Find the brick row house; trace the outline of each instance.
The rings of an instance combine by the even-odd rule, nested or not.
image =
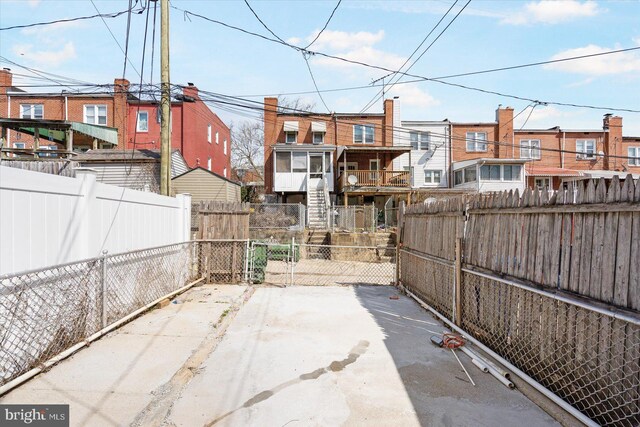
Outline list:
[[[314,221],[314,211],[321,217],[320,211],[330,203],[349,205],[375,204],[381,210],[389,198],[398,195],[407,196],[410,190],[410,172],[404,169],[394,170],[394,160],[405,153],[410,155],[411,147],[394,145],[394,100],[385,100],[382,113],[353,114],[349,113],[337,113],[325,114],[290,112],[278,106],[278,98],[264,98],[264,165],[265,193],[283,203],[304,203],[308,206],[310,223]]]
[[[355,114],[339,113],[324,114],[291,112],[279,107],[277,98],[265,98],[264,107],[265,144],[264,148],[265,194],[280,202],[301,202],[313,207],[319,203],[352,205],[373,204],[380,210],[391,200],[407,199],[420,190],[434,194],[448,190],[484,192],[541,187],[560,189],[570,181],[605,178],[632,173],[637,178],[640,173],[640,137],[622,137],[622,118],[606,114],[599,129],[565,129],[558,126],[548,129],[514,129],[514,113],[511,107],[498,107],[493,122],[423,121],[400,121],[399,99],[385,99],[382,113]],[[321,191],[329,194],[329,200],[323,200]]]
[[[160,149],[160,118],[158,101],[138,99],[133,91],[129,91],[129,81],[115,78],[112,91],[101,93],[82,93],[67,91],[56,93],[34,93],[26,92],[12,85],[12,72],[4,68],[0,73],[0,124],[5,128],[3,148],[31,150],[36,149],[65,150],[68,146],[64,140],[56,136],[55,129],[71,128],[74,132],[73,141],[73,151],[80,152],[99,149],[129,150],[134,149]],[[183,88],[182,94],[174,97],[171,104],[171,148],[179,150],[190,168],[201,167],[228,178],[231,170],[231,145],[230,130],[224,123],[200,98],[196,87],[190,84]],[[41,124],[43,128],[42,132],[36,130]]]

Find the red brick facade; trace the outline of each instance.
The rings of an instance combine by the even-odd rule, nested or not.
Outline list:
[[[179,149],[191,169],[199,166],[207,169],[211,158],[211,171],[223,176],[230,177],[231,165],[231,143],[230,130],[219,117],[208,108],[199,98],[197,88],[193,86],[188,86],[183,89],[184,101],[172,103],[171,111],[171,134],[172,148]],[[160,127],[158,111],[159,104],[155,102],[130,102],[128,118],[128,135],[126,143],[128,149],[160,148]],[[146,131],[138,131],[136,121],[138,111],[147,113],[147,120],[148,126]],[[211,128],[209,142],[209,125]]]
[[[384,101],[384,112],[376,114],[343,114],[339,113],[327,114],[297,114],[278,111],[278,98],[264,98],[264,167],[265,189],[266,194],[272,193],[273,183],[273,145],[285,143],[284,121],[297,121],[298,127],[296,144],[313,144],[312,122],[324,123],[326,127],[326,132],[324,136],[324,145],[378,147],[393,147],[393,100],[389,99]],[[354,143],[354,125],[366,125],[372,125],[374,130],[373,143]],[[369,160],[376,157],[375,155],[359,153],[350,153],[348,157],[348,163],[358,162],[358,169],[370,170]],[[392,165],[392,159],[390,154],[380,153],[378,157],[380,161],[380,167],[391,169]],[[334,156],[334,170],[337,170],[337,156]]]
[[[113,93],[95,94],[62,93],[58,94],[32,94],[20,91],[12,87],[12,73],[8,70],[0,70],[0,117],[20,118],[22,104],[37,104],[43,106],[43,118],[53,120],[65,120],[77,122],[85,122],[85,110],[87,106],[104,106],[106,110],[106,126],[116,128],[118,132],[118,146],[114,149],[160,149],[160,125],[157,119],[158,104],[153,102],[140,102],[128,100],[129,92],[129,81],[115,78]],[[208,168],[211,158],[211,170],[220,175],[229,177],[231,169],[231,143],[230,130],[218,116],[209,109],[199,97],[196,86],[188,86],[183,89],[183,101],[172,103],[172,147],[180,150],[188,165],[193,168],[197,166]],[[26,148],[33,148],[33,137],[26,134],[8,131],[8,147],[14,147],[16,143],[24,143]],[[136,120],[138,108],[148,114],[148,130],[144,132],[137,132]],[[74,138],[74,148],[92,149],[92,141],[79,136]],[[40,145],[51,145],[55,144],[41,138]],[[211,142],[209,142],[209,126],[211,126]],[[101,144],[96,148],[112,148]]]

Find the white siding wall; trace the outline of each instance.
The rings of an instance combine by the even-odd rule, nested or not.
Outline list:
[[[447,123],[419,123],[413,122],[409,124],[402,122],[403,129],[394,140],[394,146],[411,146],[409,132],[413,130],[421,132],[431,132],[430,151],[418,150],[412,150],[411,155],[411,165],[414,169],[413,184],[413,188],[423,188],[448,187],[449,171],[449,143],[447,135],[449,131]],[[432,184],[425,184],[424,175],[424,170],[441,170],[441,180],[440,185]],[[393,166],[394,170],[402,170],[409,165],[409,154],[406,153],[393,160]]]
[[[12,273],[99,256],[103,250],[114,253],[180,242],[188,240],[190,227],[190,195],[180,195],[175,198],[97,183],[95,174],[77,172],[78,178],[70,178],[0,166],[0,274]]]

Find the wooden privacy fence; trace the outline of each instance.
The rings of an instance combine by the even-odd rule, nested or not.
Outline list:
[[[195,239],[249,239],[249,203],[226,202],[214,201],[203,201],[192,204],[192,237]]]
[[[560,192],[529,190],[462,197],[407,208],[401,219],[398,281],[405,287],[517,368],[599,425],[640,425],[640,262],[640,184],[628,176],[622,183],[619,179],[579,182]]]

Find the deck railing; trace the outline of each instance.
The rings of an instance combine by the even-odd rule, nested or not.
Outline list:
[[[356,177],[357,182],[352,186],[359,187],[367,186],[376,187],[389,187],[410,188],[410,172],[408,171],[371,170],[349,170],[342,173],[338,179],[339,191],[341,191],[345,188],[353,185],[348,182],[347,178],[352,175]]]

